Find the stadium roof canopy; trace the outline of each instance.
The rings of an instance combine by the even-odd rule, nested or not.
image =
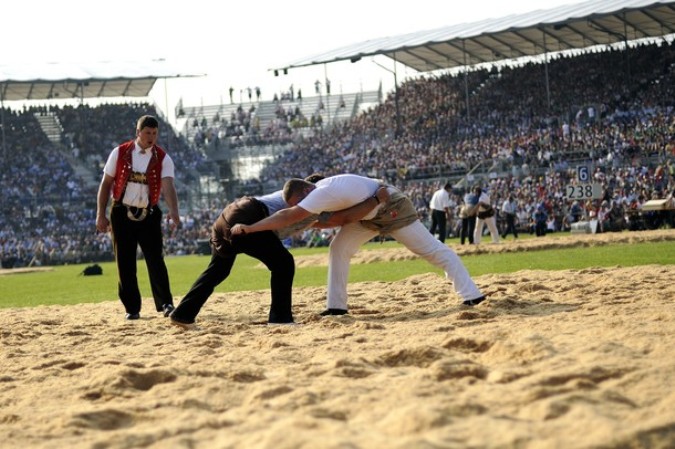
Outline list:
[[[348,60],[355,62],[364,57],[383,55],[420,72],[425,72],[540,55],[545,53],[585,48],[597,45],[605,45],[645,38],[660,37],[675,33],[675,1],[633,0],[594,0],[495,19],[488,19],[474,23],[454,25],[437,29],[369,40],[298,60],[284,67],[278,67],[273,70],[281,70]]]
[[[157,79],[166,78],[203,76],[203,74],[187,74],[173,68],[164,60],[155,60],[147,62],[104,62],[81,64],[58,63],[16,65],[0,65],[0,101],[46,100],[101,97],[143,97],[148,96]]]

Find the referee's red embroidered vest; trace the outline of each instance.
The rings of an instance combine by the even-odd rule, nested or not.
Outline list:
[[[113,197],[115,201],[121,201],[129,178],[132,172],[132,153],[135,148],[135,139],[119,145],[115,179],[113,190]],[[161,179],[162,163],[166,153],[161,147],[154,145],[152,149],[152,155],[146,170],[146,177],[149,189],[149,203],[148,208],[158,204],[161,190]]]

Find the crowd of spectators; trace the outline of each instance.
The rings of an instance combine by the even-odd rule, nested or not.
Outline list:
[[[95,210],[84,208],[82,200],[92,192],[87,192],[73,170],[42,130],[32,111],[18,112],[4,109],[4,142],[0,175],[0,186],[2,193],[2,204],[0,212],[0,251],[3,267],[23,266],[33,263],[47,263],[58,264],[67,262],[74,256],[83,254],[92,258],[111,250],[109,240],[95,235],[93,230]]]
[[[663,141],[644,142],[638,147],[631,145],[632,134],[637,133],[646,138],[664,139],[664,133],[658,132],[643,136],[642,128],[668,126],[672,113],[673,83],[673,50],[670,43],[658,45],[642,46],[628,50],[632,68],[629,76],[623,69],[626,56],[619,50],[559,57],[548,62],[550,101],[548,105],[543,64],[530,63],[523,66],[486,69],[460,74],[420,78],[403,83],[398,90],[398,103],[391,92],[385,103],[347,122],[297,144],[282,158],[262,173],[263,180],[284,179],[297,174],[299,166],[310,173],[329,166],[331,173],[350,172],[366,173],[393,182],[447,176],[459,171],[463,172],[481,162],[501,159],[511,164],[536,168],[571,157],[592,157],[609,147],[626,146],[618,149],[627,157],[645,150],[652,153],[663,149]],[[468,109],[465,100],[465,81],[470,95]],[[622,126],[633,128],[628,135],[623,134]],[[568,130],[568,139],[562,139],[564,130]]]
[[[74,106],[36,108],[38,113],[54,112],[63,129],[62,144],[77,158],[86,162],[97,173],[101,173],[106,159],[112,148],[123,142],[135,137],[135,128],[138,117],[147,114],[161,118],[153,104],[141,103],[109,104],[94,107],[84,104]],[[181,162],[181,169],[177,176],[177,182],[189,183],[196,180],[194,171],[206,161],[204,154],[199,151],[183,137],[178,135],[170,124],[163,122],[160,127],[160,143],[176,159]]]
[[[640,211],[646,201],[671,195],[675,188],[675,54],[671,41],[653,44],[550,58],[546,66],[537,62],[475,70],[466,73],[426,76],[405,81],[380,104],[344,122],[317,129],[305,138],[294,136],[291,148],[265,167],[255,182],[269,190],[280,187],[284,180],[320,172],[327,176],[347,172],[380,178],[402,189],[414,202],[423,221],[428,221],[430,194],[450,179],[463,181],[464,189],[478,183],[488,189],[497,211],[508,194],[513,194],[518,204],[518,222],[522,232],[535,232],[535,214],[546,213],[546,232],[569,231],[574,223],[597,219],[599,232],[673,226],[672,215]],[[94,192],[83,192],[72,170],[38,128],[33,111],[7,112],[9,126],[6,131],[8,151],[4,154],[0,178],[3,197],[0,236],[3,263],[11,260],[14,266],[92,261],[111,258],[109,236],[94,234],[94,207],[87,207],[80,197],[95,201]],[[64,129],[64,146],[100,170],[104,155],[114,146],[130,137],[136,118],[153,107],[146,105],[109,105],[105,107],[54,108]],[[223,198],[196,210],[186,211],[182,229],[165,229],[167,254],[190,254],[199,251],[209,236],[211,223],[226,204]],[[161,141],[170,149],[181,177],[205,162],[202,154],[166,125]],[[602,186],[601,198],[570,201],[565,188],[576,182],[576,166],[589,166],[594,182]],[[290,244],[301,245],[325,245],[331,234],[305,233]],[[452,193],[455,214],[449,226],[451,236],[459,234],[457,215],[464,193],[460,187]],[[241,109],[225,125],[256,127],[250,112]],[[280,109],[274,127],[289,128],[289,110]],[[178,187],[192,180],[179,178]]]
[[[250,104],[246,107],[240,103],[229,115],[216,113],[211,119],[211,124],[205,116],[200,118],[195,117],[189,125],[194,129],[194,143],[197,147],[218,149],[223,148],[239,148],[244,146],[267,145],[283,145],[291,143],[303,134],[300,130],[308,128],[313,130],[323,126],[323,103],[319,102],[315,111],[307,118],[301,107],[302,99],[296,101],[289,96],[283,96],[280,100],[276,96],[273,102],[274,108],[274,116],[262,124],[258,109],[260,105]]]
[[[565,187],[576,180],[576,165],[587,165],[596,172],[593,181],[603,185],[602,199],[585,203],[585,220],[601,214],[603,201],[612,212],[614,226],[603,226],[602,230],[628,228],[636,229],[658,226],[663,221],[633,213],[649,199],[666,197],[675,187],[672,160],[675,156],[675,55],[670,41],[619,50],[593,52],[572,56],[558,56],[548,61],[549,86],[547,90],[543,63],[529,63],[521,66],[484,69],[464,74],[422,78],[408,81],[399,87],[398,108],[392,93],[385,103],[348,122],[298,144],[262,172],[262,179],[269,182],[319,171],[327,175],[349,172],[381,178],[402,188],[413,199],[423,220],[427,219],[429,199],[432,193],[451,177],[484,163],[487,177],[473,180],[488,189],[497,209],[508,193],[515,193],[521,209],[519,224],[526,229],[533,229],[534,214],[542,205],[547,212],[550,230],[570,230],[570,222]],[[464,97],[465,83],[471,93],[468,108]],[[458,192],[454,200],[459,203],[462,195]]]
[[[69,156],[89,167],[96,180],[100,179],[105,159],[113,147],[124,141],[134,138],[137,118],[146,113],[156,114],[155,107],[148,104],[111,105],[93,107],[87,105],[58,107],[52,106],[28,107],[18,112],[7,108],[3,109],[3,148],[1,153],[0,186],[3,198],[0,208],[0,258],[3,267],[49,264],[48,265],[108,260],[112,257],[112,248],[109,236],[95,233],[96,186],[77,175],[69,161]],[[171,126],[165,123],[160,129],[162,143],[181,164],[177,174],[183,185],[198,180],[194,169],[206,159],[183,139],[175,134]],[[36,116],[53,114],[63,129],[61,142],[50,142]]]

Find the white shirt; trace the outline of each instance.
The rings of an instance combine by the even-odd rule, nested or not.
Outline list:
[[[482,192],[479,198],[479,203],[491,204],[491,200],[489,195],[486,192]]]
[[[514,214],[516,213],[516,204],[514,200],[513,202],[508,199],[506,199],[503,203],[502,207],[502,211],[505,213]]]
[[[331,212],[345,209],[360,203],[370,197],[374,195],[380,185],[379,181],[374,179],[350,174],[345,174],[329,177],[319,181],[315,184],[316,188],[309,193],[303,200],[298,203],[301,208],[314,214],[319,214],[324,211]],[[377,208],[376,206],[364,219],[372,218]]]
[[[442,188],[433,193],[432,198],[431,197],[429,208],[435,210],[440,211],[444,211],[451,206],[450,203],[449,193],[444,189]]]
[[[490,197],[486,192],[482,192],[479,198],[479,203],[482,203],[491,205],[491,201]],[[480,207],[479,205],[479,211],[485,211],[490,209],[481,205]]]

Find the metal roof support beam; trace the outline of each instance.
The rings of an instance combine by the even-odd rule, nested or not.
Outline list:
[[[543,47],[545,51],[544,58],[545,77],[545,81],[547,100],[547,104],[550,111],[551,105],[551,98],[549,80],[549,67],[548,63],[549,57],[549,53],[547,50],[546,35],[548,34],[542,30],[542,35]]]
[[[518,48],[511,45],[499,37],[495,35],[488,35],[487,37],[506,47],[510,50],[512,54],[515,53],[519,55],[518,57],[528,56],[527,55],[527,54],[518,49]]]
[[[432,52],[437,55],[441,58],[443,59],[447,59],[445,53],[444,55],[441,51],[440,53],[436,48],[432,46],[428,46],[427,49],[428,51]],[[435,68],[432,70],[437,70],[445,68],[445,66],[442,66],[438,64],[431,62],[428,63]]]
[[[330,110],[330,88],[331,88],[329,79],[327,73],[327,63],[324,63],[324,85],[326,92],[326,111],[327,119],[326,121],[329,126],[332,122]]]
[[[468,50],[467,49],[467,53],[473,58],[478,61],[475,63],[486,63],[490,62],[494,60],[493,58],[487,58],[480,56],[480,54],[474,51]],[[470,40],[470,44],[473,44],[474,46],[490,50],[490,48],[477,41],[473,40]]]
[[[601,31],[615,38],[620,38],[621,41],[625,42],[627,38],[626,35],[609,29],[593,20],[589,20],[588,23],[590,27],[598,31]]]
[[[626,82],[629,83],[631,78],[631,74],[629,56],[627,37],[627,25],[625,21],[623,22],[624,26],[624,34],[609,29],[598,23],[592,20],[588,20],[589,26],[590,26],[599,31],[604,32],[616,38],[620,38],[624,45],[623,51],[625,59],[626,78]]]
[[[464,64],[463,61],[461,61],[457,59],[452,57],[448,54],[442,53],[438,53],[442,56],[448,61],[452,61],[455,65],[460,66]],[[458,50],[463,53],[462,49],[457,47],[456,45],[453,45],[449,42],[442,42],[437,45],[438,49],[442,45],[448,46],[457,50]],[[448,67],[443,67],[446,68]]]
[[[588,34],[581,31],[572,24],[565,24],[564,26],[573,31],[584,40],[589,42],[593,45],[599,45],[602,44],[588,35]],[[568,45],[568,48],[573,48],[577,47],[566,42],[566,45]],[[563,40],[561,39],[557,39],[561,41]]]
[[[614,19],[622,25],[624,32],[622,33],[610,29],[594,20],[589,20],[589,24],[592,23],[598,30],[615,37],[621,37],[621,40],[626,41],[628,37],[627,32],[627,24],[623,17],[616,15],[610,15],[601,19]],[[636,33],[634,33],[634,38],[637,38]]]
[[[49,91],[47,95],[47,99],[52,99],[53,97],[54,85],[53,82],[50,86],[50,87]]]
[[[627,19],[625,14],[624,12],[622,21],[624,25],[625,31],[627,31],[627,25],[630,25],[635,31],[639,32],[642,36],[642,37],[646,37],[650,35],[646,31]]]
[[[123,88],[122,96],[127,96],[129,90],[132,84],[132,80],[128,80],[124,89]]]
[[[71,90],[70,88],[70,84],[68,80],[64,80],[62,86],[62,90],[69,94],[71,98],[75,98],[77,95],[77,94],[76,90]]]
[[[468,81],[468,70],[467,57],[467,53],[465,50],[463,54],[464,56],[464,70],[465,92],[466,114],[466,119],[469,120],[470,118],[470,106],[469,102]],[[465,40],[462,40],[462,45],[464,51],[465,49]]]
[[[394,94],[395,104],[396,118],[395,116],[396,123],[395,138],[398,138],[399,134],[400,121],[398,97],[399,95],[398,89],[397,72],[396,65],[397,67],[397,61],[396,52],[393,52],[391,55],[387,54],[385,55],[391,58],[394,62],[394,69],[392,70],[382,65],[373,59],[371,61],[378,66],[383,69],[390,73],[394,75]]]
[[[399,94],[397,76],[397,63],[398,65],[396,53],[395,51],[393,54],[394,65],[394,69],[393,74],[394,74],[395,92],[395,100],[396,122],[396,126],[395,137],[397,140],[400,135],[401,130],[400,129],[400,121],[399,98]]]
[[[538,48],[541,48],[541,43],[531,39],[521,33],[517,31],[513,31],[513,35],[514,34],[523,40],[532,44],[535,50]]]
[[[0,85],[0,112],[2,128],[2,152],[3,160],[6,156],[7,152],[6,148],[5,121],[4,103],[5,90],[8,85],[4,83]]]
[[[404,49],[403,52],[404,53],[411,55],[417,58],[422,61],[424,61],[428,68],[429,66],[434,67],[434,68],[430,70],[437,70],[442,68],[444,68],[433,62],[427,58],[425,58],[414,52],[414,49]],[[428,46],[426,50],[433,51],[438,54],[437,52],[433,50],[429,47]],[[395,56],[395,52],[394,54],[394,58],[391,59],[396,59]]]
[[[104,92],[107,85],[107,81],[103,81],[96,95],[98,97],[102,96],[102,95]]]
[[[488,45],[485,44],[478,39],[472,39],[471,42],[472,42],[477,46],[481,47],[490,52],[490,54],[494,54],[494,49]],[[483,62],[490,62],[495,59],[493,58],[482,58],[478,57],[477,59],[481,60]]]
[[[577,47],[575,45],[551,32],[544,27],[540,27],[539,29],[553,39],[555,42],[562,43],[567,47],[567,49],[573,48]],[[565,25],[570,29],[582,37],[582,39],[586,39],[586,36],[570,26]],[[544,51],[550,51],[550,50],[544,47]]]
[[[628,51],[627,30],[627,22],[624,20],[624,51],[626,63],[626,67],[627,81],[630,82],[631,78],[632,78],[630,64],[630,52]],[[625,20],[625,11],[624,13],[624,18]]]
[[[457,65],[466,65],[466,49],[464,44],[464,40],[462,40],[462,45],[460,46],[455,43],[455,41],[448,41],[444,43],[446,45],[453,48],[463,55],[463,61],[462,63]],[[452,58],[453,62],[454,61],[458,63],[460,62]]]
[[[641,11],[641,13],[660,25],[662,30],[665,28],[669,32],[667,33],[662,33],[664,34],[668,34],[675,33],[675,29],[670,22],[665,22],[661,20],[649,11]]]

